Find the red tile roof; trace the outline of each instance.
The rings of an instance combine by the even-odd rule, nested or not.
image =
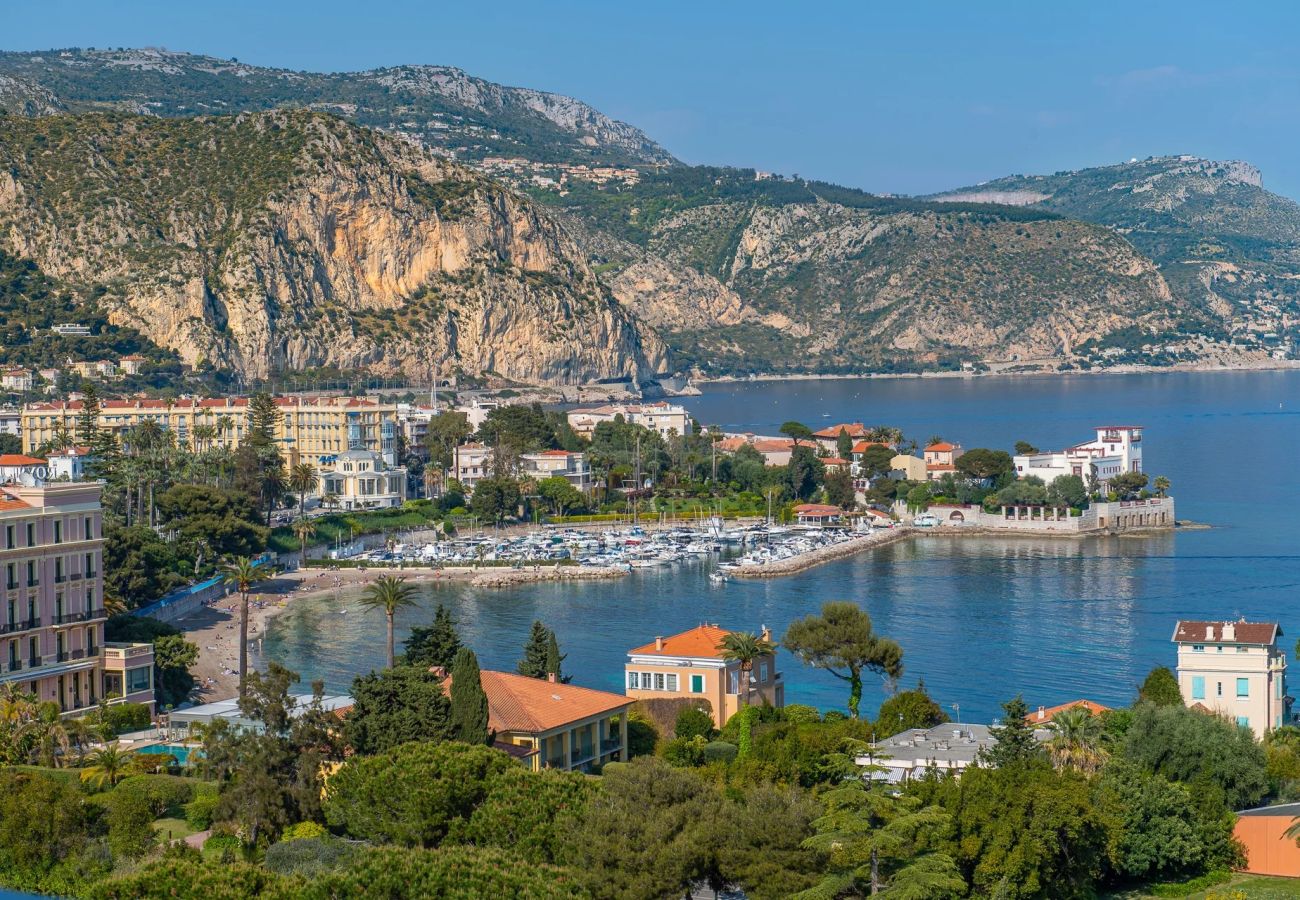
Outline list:
[[[485,670],[480,673],[482,685],[488,699],[490,729],[499,732],[546,732],[595,715],[617,712],[634,702],[626,696],[504,672]],[[451,678],[443,681],[450,692]]]
[[[1172,640],[1178,643],[1221,643],[1267,645],[1272,645],[1283,632],[1278,623],[1254,623],[1243,621],[1229,622],[1178,621]],[[1224,636],[1224,626],[1232,626],[1234,636],[1230,638]]]
[[[657,641],[629,650],[629,656],[639,656],[654,655],[675,657],[721,659],[722,651],[718,649],[719,644],[732,632],[714,625],[705,624],[673,636],[662,639],[662,649]]]
[[[766,439],[753,442],[752,446],[761,453],[774,452],[779,452],[792,450],[794,442],[788,439]]]
[[[828,427],[814,432],[814,436],[820,438],[833,439],[837,439],[842,430],[847,433],[850,438],[860,438],[865,437],[867,430],[863,423],[844,423]]]
[[[883,442],[862,440],[855,443],[852,449],[852,453],[860,454],[870,447],[875,446],[879,446],[889,448],[887,444]]]
[[[837,506],[824,504],[814,504],[810,503],[797,505],[792,509],[797,516],[822,517],[844,515],[844,510]]]
[[[0,454],[0,466],[6,467],[21,466],[28,466],[45,465],[47,460],[19,454]]]
[[[1111,709],[1088,699],[1081,699],[1049,707],[1039,707],[1038,710],[1025,716],[1025,721],[1029,724],[1034,724],[1042,722],[1050,722],[1058,713],[1078,707],[1085,707],[1092,715],[1098,715]]]
[[[925,452],[948,452],[956,449],[956,445],[948,442],[938,442],[925,448]]]
[[[838,457],[825,457],[820,460],[824,466],[845,466],[849,465],[849,461]]]

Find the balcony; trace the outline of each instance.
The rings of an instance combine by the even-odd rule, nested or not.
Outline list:
[[[65,574],[56,574],[54,578],[54,584],[65,584],[68,580],[68,576]]]
[[[74,581],[78,581],[82,579],[83,575],[79,573],[73,573],[68,576],[68,580]]]
[[[6,586],[7,590],[17,590],[20,585],[18,581],[7,581]]]
[[[0,635],[38,628],[41,624],[40,617],[32,618],[0,626]]]
[[[621,750],[622,746],[621,739],[617,738],[603,740],[600,744],[600,750],[602,755]]]
[[[562,769],[566,768],[565,759],[564,755],[560,755],[547,760],[545,764],[545,768],[558,769]]]

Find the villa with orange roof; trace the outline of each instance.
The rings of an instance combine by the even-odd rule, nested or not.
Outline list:
[[[1026,724],[1044,726],[1050,723],[1058,713],[1077,708],[1083,708],[1093,715],[1098,715],[1110,711],[1110,708],[1087,699],[1080,699],[1048,707],[1039,706],[1036,711],[1025,715]]]
[[[705,624],[676,635],[656,638],[653,642],[630,650],[625,668],[626,696],[638,700],[674,698],[698,700],[708,704],[715,723],[719,728],[744,705],[784,707],[784,684],[776,666],[775,652],[754,662],[748,681],[748,693],[741,704],[741,668],[738,662],[724,659],[720,645],[731,632],[714,624]],[[761,633],[764,639],[771,640],[770,632],[765,626]]]
[[[550,680],[484,669],[480,674],[481,684],[488,700],[489,728],[495,735],[495,745],[535,771],[545,768],[588,772],[609,762],[627,759],[626,712],[634,701],[625,696]],[[444,689],[450,691],[452,678],[444,679]]]
[[[0,375],[0,385],[4,390],[22,393],[32,390],[33,384],[33,379],[31,371],[23,368],[16,368],[3,371]]]
[[[939,441],[928,446],[924,449],[923,457],[926,468],[926,475],[928,480],[935,481],[947,474],[956,471],[955,462],[964,452],[960,444]]]
[[[863,423],[844,423],[831,426],[813,432],[813,436],[819,445],[829,451],[833,452],[837,449],[839,436],[843,431],[854,443],[866,439],[868,430]]]

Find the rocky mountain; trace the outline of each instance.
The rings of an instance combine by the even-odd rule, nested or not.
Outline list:
[[[44,88],[27,80],[0,74],[0,112],[14,115],[29,116],[49,115],[65,111],[63,104],[50,92]]]
[[[131,327],[195,365],[205,362],[259,376],[274,370],[327,366],[424,376],[460,371],[522,381],[562,383],[654,373],[665,366],[665,346],[612,298],[569,233],[534,203],[405,139],[309,111],[278,111],[217,118],[167,118],[106,114],[0,117],[0,249],[35,261],[46,274],[88,294],[115,324]]]
[[[696,169],[647,176],[637,187],[616,191],[575,185],[566,198],[538,192],[596,231],[619,236],[621,244],[589,244],[617,296],[643,320],[652,319],[682,364],[723,372],[908,370],[952,367],[992,359],[1069,359],[1082,346],[1129,327],[1162,334],[1195,331],[1214,323],[1205,310],[1173,297],[1158,268],[1113,230],[1040,211],[984,204],[940,204],[874,196],[825,184],[757,178],[752,170]],[[691,273],[671,280],[666,273]]]
[[[1002,203],[1043,210],[1108,226],[1156,262],[1175,295],[1188,303],[1209,309],[1236,342],[1276,349],[1294,345],[1300,334],[1293,323],[1300,320],[1300,204],[1265,190],[1260,171],[1247,163],[1180,156],[1151,158],[1123,164],[1040,176],[1012,176],[932,197],[941,201]]]
[[[447,66],[406,66],[349,73],[311,73],[253,66],[239,62],[154,48],[103,50],[77,48],[36,52],[0,52],[0,78],[18,79],[42,92],[51,102],[33,106],[26,114],[40,114],[64,107],[73,111],[121,111],[170,117],[237,113],[282,108],[310,108],[334,113],[373,127],[408,134],[434,150],[472,161],[487,156],[514,156],[543,161],[581,161],[591,163],[674,163],[669,153],[636,128],[614,120],[573,98],[531,89],[501,86]],[[4,103],[4,83],[0,80],[0,104]]]

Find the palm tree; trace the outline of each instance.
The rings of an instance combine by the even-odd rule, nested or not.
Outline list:
[[[71,745],[69,733],[61,716],[62,711],[58,702],[48,701],[39,704],[35,720],[32,724],[35,737],[34,755],[38,764],[48,767],[58,767],[64,762]]]
[[[301,546],[301,550],[304,559],[306,558],[307,542],[316,532],[315,525],[309,520],[304,517],[299,517],[293,524],[292,528],[293,532],[299,541]]]
[[[366,588],[360,600],[361,605],[369,609],[382,609],[386,615],[387,627],[387,667],[391,670],[394,666],[394,616],[397,609],[415,606],[414,595],[416,591],[414,586],[405,583],[405,578],[393,576],[382,576]]]
[[[1101,770],[1108,755],[1102,745],[1103,733],[1100,718],[1093,715],[1086,707],[1076,706],[1056,714],[1050,724],[1055,734],[1046,744],[1054,766],[1059,770],[1074,770],[1090,776]]]
[[[131,761],[129,755],[115,746],[105,746],[93,752],[86,757],[86,766],[81,772],[81,780],[95,788],[110,787],[114,786],[126,775]]]
[[[726,662],[735,661],[739,663],[740,673],[740,701],[743,706],[748,704],[748,684],[755,661],[774,652],[775,646],[772,642],[751,632],[734,632],[728,634],[716,648],[722,651],[722,657]]]
[[[1170,479],[1162,475],[1155,478],[1153,484],[1157,494],[1161,498],[1165,497],[1171,485]]]
[[[306,493],[315,489],[317,482],[317,473],[315,467],[306,462],[300,462],[292,467],[289,474],[288,483],[291,490],[298,494],[300,519],[305,517],[305,499]]]
[[[234,586],[241,596],[239,667],[239,697],[242,701],[245,696],[245,681],[247,669],[248,617],[249,604],[248,595],[252,585],[266,577],[266,572],[247,557],[240,557],[223,567],[222,579],[225,584]]]

